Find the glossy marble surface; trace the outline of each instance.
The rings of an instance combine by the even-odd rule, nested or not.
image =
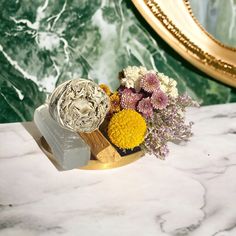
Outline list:
[[[118,85],[117,74],[123,68],[129,65],[144,65],[149,69],[154,68],[176,79],[178,83],[178,87],[181,92],[187,91],[193,98],[204,104],[215,104],[236,101],[236,92],[230,88],[214,81],[194,68],[174,52],[170,47],[166,45],[146,23],[134,7],[131,1],[99,0],[90,1],[86,0],[24,0],[18,1],[0,0],[0,62],[1,66],[0,75],[0,123],[31,120],[35,108],[44,103],[47,94],[51,92],[55,86],[66,80],[80,76],[87,78],[92,78],[97,82],[106,82],[115,90]]]
[[[191,109],[188,113],[188,118],[195,121],[194,134],[190,142],[177,145],[171,143],[171,151],[166,161],[162,161],[150,156],[146,156],[132,164],[118,169],[99,171],[89,171],[75,170],[63,172],[58,172],[52,164],[40,150],[32,138],[20,123],[0,125],[0,235],[6,236],[37,235],[99,235],[150,236],[154,235],[163,236],[236,236],[236,144],[236,104],[203,107],[199,109]]]

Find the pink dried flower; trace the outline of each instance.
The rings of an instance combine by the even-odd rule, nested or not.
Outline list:
[[[160,90],[155,92],[154,92],[151,97],[151,102],[154,108],[157,109],[162,109],[166,108],[166,107],[168,103],[168,97],[165,93]]]
[[[149,98],[144,98],[140,101],[139,102],[137,108],[137,110],[143,114],[146,118],[152,118],[153,116],[153,107],[151,101],[152,100],[148,97]]]
[[[125,109],[136,109],[137,102],[141,99],[142,99],[143,95],[138,93],[133,92],[131,89],[127,89],[127,88],[122,91],[121,92],[121,107]]]
[[[158,90],[160,86],[160,81],[158,79],[157,75],[155,74],[156,73],[150,72],[146,74],[142,77],[142,78],[140,82],[141,89],[142,87],[146,92],[150,92],[151,93]]]

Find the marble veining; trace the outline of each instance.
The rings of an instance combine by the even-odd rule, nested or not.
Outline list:
[[[0,77],[0,123],[32,120],[34,110],[45,102],[46,96],[58,85],[67,80],[80,77],[93,79],[97,83],[106,83],[113,89],[117,89],[119,82],[117,78],[118,72],[129,65],[143,65],[149,69],[156,69],[175,79],[178,83],[178,88],[181,93],[186,92],[203,104],[211,104],[224,103],[236,101],[236,95],[235,90],[212,80],[185,61],[175,52],[154,32],[137,11],[131,1],[104,0],[100,1],[96,0],[91,1],[87,0],[34,0],[32,4],[27,0],[16,1],[0,0],[0,62],[1,66]]]
[[[0,235],[50,235],[100,235],[155,236],[232,236],[236,235],[236,138],[236,104],[226,104],[188,110],[187,118],[195,122],[193,129],[194,135],[189,143],[170,144],[170,154],[164,162],[148,155],[137,161],[124,167],[110,170],[98,171],[74,170],[62,172],[58,172],[48,159],[40,150],[35,142],[20,123],[0,124]]]

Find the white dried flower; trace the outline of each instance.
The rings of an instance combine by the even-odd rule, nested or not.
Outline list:
[[[157,74],[160,81],[160,89],[165,93],[175,98],[178,96],[178,90],[176,86],[177,86],[177,82],[173,79],[167,76],[162,73],[160,73],[158,72]]]
[[[140,83],[141,77],[147,73],[147,69],[145,67],[141,66],[137,67],[138,66],[129,66],[123,70],[124,74],[124,78],[121,78],[121,85],[122,85],[128,88],[133,88],[137,91],[140,91]]]
[[[109,98],[101,88],[95,83],[89,80],[81,79],[76,79],[67,81],[56,88],[53,92],[49,100],[49,111],[52,117],[62,126],[74,131],[79,132],[91,132],[97,129],[103,121],[110,107],[110,103]]]

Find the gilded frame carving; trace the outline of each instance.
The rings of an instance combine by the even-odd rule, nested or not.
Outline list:
[[[231,86],[236,87],[236,48],[226,46],[217,40],[206,31],[199,23],[193,14],[188,0],[132,0],[137,9],[154,30],[176,51],[184,58],[199,69],[214,78],[221,82]]]

